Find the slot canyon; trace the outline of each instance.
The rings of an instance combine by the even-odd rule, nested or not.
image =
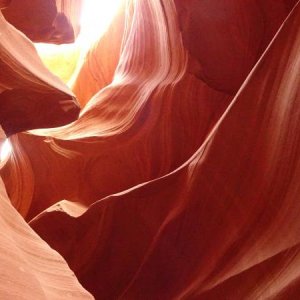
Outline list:
[[[300,0],[0,0],[0,300],[78,299],[179,300],[297,300],[300,296]]]

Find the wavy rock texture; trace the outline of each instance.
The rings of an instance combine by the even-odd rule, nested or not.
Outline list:
[[[26,129],[58,126],[74,120],[77,116],[79,110],[72,92],[57,78],[50,73],[45,67],[38,56],[32,43],[22,34],[12,26],[7,23],[0,12],[0,118],[0,150],[6,136]],[[0,238],[0,299],[94,299],[91,295],[83,289],[63,258],[46,244],[28,225],[17,211],[12,206],[1,178],[0,179],[0,225],[1,229]],[[25,181],[20,193],[25,195],[28,191]],[[0,166],[5,162],[0,161]],[[25,177],[30,181],[31,177]]]
[[[30,223],[44,238],[66,258],[82,283],[99,299],[140,299],[145,295],[150,298],[169,299],[252,299],[293,299],[299,289],[299,234],[300,224],[297,216],[299,208],[299,114],[300,62],[299,57],[300,35],[300,6],[298,5],[285,23],[273,42],[226,111],[203,144],[188,161],[172,173],[133,189],[101,200],[92,205],[86,212],[78,216],[60,203],[37,217]],[[69,243],[65,244],[57,235],[60,230],[64,231]],[[118,282],[113,290],[109,287]]]
[[[129,28],[132,18],[132,7],[128,2],[126,6],[126,1],[123,1],[122,5],[118,11],[107,31],[94,43],[82,60],[78,62],[77,70],[73,76],[72,89],[78,98],[81,107],[84,107],[95,94],[103,88],[112,82],[120,57],[122,42],[125,32],[125,16],[127,23],[126,23]]]
[[[77,121],[56,129],[39,130],[15,135],[12,139],[14,151],[2,172],[12,203],[38,233],[45,240],[64,257],[83,285],[98,299],[295,299],[299,293],[299,237],[300,224],[297,217],[299,206],[299,177],[300,51],[300,3],[295,1],[263,1],[245,0],[215,1],[127,0],[107,33],[90,49],[84,62],[80,64],[73,86],[83,108]]]
[[[60,80],[47,70],[41,61],[31,41],[28,39],[5,20],[0,11],[0,32],[1,36],[0,45],[0,65],[1,69],[0,76],[0,124],[8,136],[17,132],[30,129],[60,126],[70,122],[77,118],[79,111],[74,95]]]
[[[94,299],[91,295],[82,288],[72,271],[68,267],[66,263],[60,255],[46,244],[29,226],[11,205],[6,193],[1,178],[0,180],[0,224],[1,228],[0,239],[0,263],[1,267],[0,272],[0,298],[4,300],[13,299]]]
[[[19,147],[24,149],[21,155],[37,150],[46,155],[31,156],[30,160],[33,176],[43,182],[51,185],[51,191],[45,195],[43,185],[35,184],[33,197],[22,203],[28,204],[29,218],[63,198],[89,204],[100,198],[166,174],[176,168],[192,155],[229,102],[230,96],[213,90],[200,81],[189,75],[185,75],[186,57],[178,31],[169,38],[168,27],[174,28],[177,24],[174,5],[168,1],[169,8],[164,11],[168,14],[166,19],[162,7],[155,2],[138,2],[136,9],[144,12],[135,14],[135,19],[130,22],[131,26],[126,33],[127,38],[115,78],[122,78],[121,83],[118,79],[94,96],[82,112],[78,121],[64,128],[49,132],[40,132],[40,134],[50,134],[60,139],[46,138],[27,134],[19,136]],[[18,165],[17,169],[23,169],[22,163],[15,155],[13,159]],[[143,28],[153,31],[157,35],[145,35]],[[11,182],[14,186],[19,185],[14,179],[14,173]],[[142,40],[141,44],[137,44],[136,40]],[[12,198],[13,204],[19,200]],[[51,163],[46,162],[51,156]],[[134,22],[140,25],[133,27]],[[39,193],[43,193],[42,201]],[[145,62],[144,57],[150,57]],[[46,166],[41,170],[40,165]],[[16,181],[22,182],[21,178]],[[169,40],[169,44],[164,43]]]
[[[40,183],[35,185],[33,195],[22,204],[28,206],[28,219],[61,199],[65,199],[90,204],[103,197],[126,189],[140,183],[160,177],[177,168],[194,153],[204,140],[206,136],[232,99],[230,94],[218,91],[207,85],[205,81],[197,79],[186,73],[187,65],[186,54],[182,46],[179,31],[174,30],[178,25],[174,4],[168,0],[163,6],[155,1],[134,3],[134,8],[129,0],[128,7],[129,14],[125,27],[119,63],[115,72],[114,81],[96,94],[82,111],[79,120],[64,128],[53,131],[37,133],[48,137],[25,134],[19,137],[20,148],[24,148],[22,157],[28,153],[44,153],[44,155],[31,155],[30,160],[33,175]],[[244,15],[240,16],[239,10],[236,17],[248,32],[258,23],[257,19],[262,18],[261,22],[267,20],[263,13],[256,18],[244,21]],[[83,86],[84,78],[90,79],[90,74],[100,77],[88,66],[97,65],[91,59],[96,56],[87,54],[87,73],[79,73],[78,84]],[[270,39],[269,34],[275,26],[279,27],[278,18],[274,18],[270,25],[263,27],[261,35],[265,40]],[[230,72],[240,77],[251,69],[251,64],[244,67],[241,59],[241,67],[237,63]],[[252,48],[256,49],[261,47],[261,39],[255,44],[252,39],[243,39],[243,49],[250,44],[249,59],[252,59]],[[10,175],[8,169],[8,189],[11,183],[14,187],[24,180],[16,179],[14,174]],[[78,93],[84,103],[86,97],[81,95],[92,95],[88,87]],[[232,19],[238,1],[232,1],[232,8],[227,18]],[[84,86],[92,86],[94,91],[97,86],[89,79]],[[22,160],[15,157],[19,169],[23,169]],[[106,69],[105,74],[112,74],[112,65]],[[45,196],[44,189],[45,184],[51,187]],[[224,32],[219,46],[221,50],[224,38]],[[279,8],[277,14],[284,14]],[[249,8],[249,0],[244,7]],[[19,200],[12,198],[14,204]],[[123,32],[123,26],[117,28]],[[184,39],[189,41],[189,35]],[[101,49],[100,44],[95,49]]]

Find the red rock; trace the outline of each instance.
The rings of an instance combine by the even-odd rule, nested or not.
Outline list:
[[[68,299],[94,299],[91,295],[82,288],[78,281],[61,256],[47,245],[26,223],[11,205],[5,191],[1,178],[0,179],[0,224],[1,228],[0,239],[0,278],[0,298],[4,300],[7,299]]]
[[[118,194],[99,200],[84,212],[73,212],[75,205],[58,204],[36,217],[30,224],[46,240],[65,257],[83,285],[97,297],[107,299],[139,299],[144,297],[164,299],[245,299],[293,299],[299,289],[299,210],[299,126],[299,85],[300,5],[293,12],[207,139],[189,160],[170,174]],[[62,230],[69,243],[58,237]]]
[[[0,65],[1,69],[0,76],[0,123],[2,127],[8,135],[21,131],[38,128],[46,128],[64,125],[78,118],[79,110],[74,95],[68,88],[43,65],[31,41],[28,39],[5,20],[0,11]]]
[[[11,2],[11,0],[0,0],[0,9],[3,9],[8,7],[8,6]]]
[[[47,70],[38,56],[32,43],[22,34],[12,26],[7,23],[0,12],[0,126],[0,147],[6,136],[23,130],[60,125],[74,120],[78,114],[78,107],[73,95],[62,82]],[[0,176],[0,279],[0,299],[93,299],[91,295],[83,289],[63,258],[46,244],[29,226],[12,206],[4,185]],[[1,1],[1,8],[8,2]],[[26,193],[26,189],[22,189],[22,193]],[[0,168],[4,162],[0,161]]]
[[[5,166],[1,170],[11,202],[37,233],[65,258],[81,284],[98,299],[296,299],[299,292],[299,181],[300,51],[300,2],[285,0],[176,1],[170,0],[128,0],[120,10],[107,32],[88,51],[84,61],[78,63],[72,87],[83,107],[78,120],[62,127],[19,133],[11,138],[14,150]],[[51,106],[64,94],[72,102],[73,94],[37,62],[36,57],[31,61],[25,52],[18,58],[19,52],[14,52],[7,64],[25,67],[27,72],[0,72],[0,82],[5,88],[0,100],[6,99],[7,85],[14,83],[10,98],[1,104],[13,112],[22,110],[16,119],[0,110],[16,132],[23,128],[18,123],[24,116],[24,100],[18,90],[21,83],[28,103],[32,104],[39,98],[35,93],[52,93],[47,103]],[[55,17],[59,27],[64,27],[66,19],[58,17],[61,12],[57,0]],[[37,128],[38,114],[33,110],[30,124]],[[46,111],[40,114],[40,120],[55,122]],[[18,74],[18,80],[7,80],[7,74]],[[62,117],[66,124],[70,121],[66,116]],[[28,105],[30,112],[36,105]]]
[[[69,0],[11,0],[9,5],[3,12],[6,19],[18,29],[27,35],[33,42],[46,42],[59,44],[66,43],[73,43],[79,32],[79,23],[80,11],[82,4],[82,0],[71,1]],[[4,1],[5,3],[9,1]]]

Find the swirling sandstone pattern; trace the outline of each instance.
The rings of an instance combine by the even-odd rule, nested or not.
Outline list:
[[[32,43],[22,34],[12,26],[7,23],[0,12],[0,119],[0,147],[6,136],[27,129],[58,126],[74,120],[78,115],[79,109],[72,93],[61,81],[50,73],[42,63],[35,50]],[[13,207],[7,194],[2,179],[0,179],[0,300],[21,299],[94,299],[91,295],[83,289],[63,258],[36,234]],[[30,191],[25,181],[20,193],[24,195]],[[8,0],[0,3],[1,8],[9,4]],[[31,177],[26,177],[29,182]]]
[[[33,45],[27,38],[6,21],[0,11],[0,65],[1,69],[0,76],[0,123],[2,127],[8,135],[21,131],[37,128],[53,127],[66,124],[75,119],[79,115],[79,110],[73,93],[63,85],[61,81],[48,71],[39,58]]]
[[[17,299],[76,299],[80,300],[85,299],[93,299],[93,297],[81,287],[73,273],[68,267],[66,263],[60,255],[46,244],[29,226],[15,210],[11,205],[7,196],[2,180],[0,178],[0,225],[1,229],[0,236],[0,263],[1,267],[0,272],[0,298],[4,300]]]
[[[31,224],[45,239],[65,257],[83,284],[99,299],[142,299],[144,294],[151,299],[265,299],[292,299],[299,291],[299,220],[297,216],[299,209],[299,111],[299,84],[300,6],[298,5],[288,19],[231,104],[205,141],[190,159],[174,172],[125,192],[102,199],[91,206],[84,214],[74,215],[60,203],[34,219]],[[67,245],[57,237],[58,230],[63,230],[69,241]],[[108,288],[115,282],[119,284],[114,289]]]
[[[12,137],[14,152],[1,171],[12,203],[39,235],[64,257],[82,285],[98,299],[297,299],[300,291],[299,223],[300,126],[300,1],[232,0],[228,1],[126,0],[107,33],[94,44],[76,73],[73,89],[83,107],[78,120],[62,127],[21,133]]]

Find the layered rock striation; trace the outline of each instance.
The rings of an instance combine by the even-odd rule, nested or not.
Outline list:
[[[73,93],[68,89],[41,64],[33,53],[27,64],[16,53],[3,60],[10,66],[15,63],[27,72],[12,72],[14,80],[6,80],[0,70],[0,82],[5,88],[0,97],[0,103],[15,113],[25,102],[32,111],[30,127],[15,128],[13,133],[27,129],[39,129],[12,135],[13,152],[1,172],[11,203],[37,233],[66,260],[82,285],[97,299],[295,299],[299,293],[299,188],[300,40],[300,2],[283,0],[277,1],[232,0],[228,1],[128,0],[123,3],[106,33],[93,44],[73,75],[72,85]],[[81,106],[79,117],[75,114],[68,120],[68,109],[62,117],[66,125],[56,128],[40,129],[58,126],[57,119],[42,116],[58,116],[51,112],[52,107],[66,104],[76,110],[75,94]],[[45,112],[41,110],[40,116],[47,124],[35,123],[41,92],[46,100]],[[13,126],[27,114],[22,112],[15,119],[4,113]],[[21,82],[27,89],[21,92],[30,100],[18,96],[18,86]],[[3,57],[10,45],[4,44],[0,53]],[[89,296],[74,283],[78,293]],[[32,233],[23,220],[21,226]],[[6,93],[12,94],[6,101]]]

